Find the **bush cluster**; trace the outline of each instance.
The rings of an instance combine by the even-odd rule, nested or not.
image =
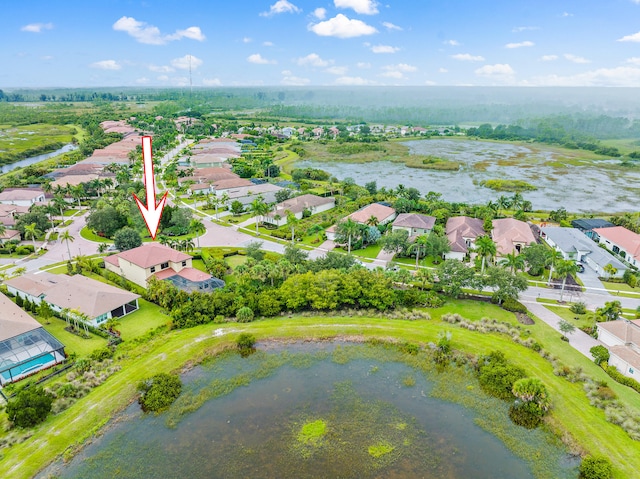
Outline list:
[[[32,387],[21,390],[14,399],[7,404],[6,409],[7,416],[12,423],[19,427],[24,428],[32,427],[44,421],[51,410],[54,398],[41,387]]]
[[[579,475],[580,479],[610,479],[612,475],[612,465],[609,459],[603,456],[592,456],[588,455],[582,461],[579,470]]]
[[[146,412],[150,411],[159,412],[169,407],[180,394],[182,387],[182,383],[178,375],[165,373],[161,373],[143,381],[138,384],[138,391],[142,392],[138,401],[142,408]]]
[[[521,368],[508,363],[504,355],[501,351],[494,351],[487,355],[479,358],[476,374],[480,385],[484,391],[491,395],[503,399],[508,400],[515,399],[512,390],[515,383],[519,380],[525,378],[526,374]]]

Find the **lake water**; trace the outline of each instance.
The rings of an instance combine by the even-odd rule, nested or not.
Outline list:
[[[534,209],[554,210],[562,206],[573,212],[614,212],[637,211],[640,200],[640,169],[614,170],[593,167],[593,163],[585,162],[584,166],[566,165],[558,154],[548,151],[536,151],[525,146],[468,140],[433,139],[420,141],[409,141],[402,143],[408,146],[412,154],[433,155],[461,163],[460,171],[441,171],[410,168],[401,163],[382,161],[361,164],[307,160],[296,163],[296,167],[318,167],[341,179],[351,177],[360,185],[376,180],[378,187],[396,188],[398,184],[417,188],[423,195],[430,191],[441,193],[446,201],[476,204],[494,200],[502,194],[508,195],[512,193],[497,192],[479,185],[480,181],[490,179],[503,179],[524,180],[536,186],[538,190],[523,192],[524,198],[532,202]],[[609,160],[603,160],[601,165],[606,165]]]
[[[78,148],[76,145],[68,144],[55,151],[48,153],[27,158],[10,164],[4,165],[0,167],[0,174],[6,173],[20,167],[25,167],[30,165],[36,163],[49,159],[67,152],[72,151]]]
[[[185,375],[182,395],[166,413],[142,415],[137,404],[131,405],[104,433],[66,465],[56,464],[38,477],[81,478],[259,478],[327,478],[528,479],[534,478],[531,465],[511,452],[502,442],[474,423],[476,414],[462,406],[430,397],[434,385],[420,372],[401,362],[383,359],[386,353],[382,347],[323,344],[274,346],[270,351],[257,353],[247,359],[233,355],[193,369]],[[555,446],[549,449],[547,436],[539,430],[527,431],[508,422],[547,463],[548,478],[576,478],[575,464],[563,466],[564,452]],[[324,420],[325,434],[308,443],[301,434],[305,425]]]

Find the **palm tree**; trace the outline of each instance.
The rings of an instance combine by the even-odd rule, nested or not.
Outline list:
[[[337,228],[337,232],[347,237],[348,241],[348,254],[352,253],[351,252],[351,246],[352,238],[357,235],[360,230],[360,225],[354,221],[350,218],[347,218],[346,220],[338,224]]]
[[[421,252],[425,247],[427,243],[428,239],[428,235],[419,235],[415,240],[409,247],[408,250],[409,253],[415,249],[416,253],[416,270],[419,266],[419,260]]]
[[[35,238],[40,236],[42,233],[42,231],[38,230],[35,222],[28,225],[26,225],[24,229],[25,229],[25,238],[31,238],[33,242],[34,250],[35,252],[36,248]]]
[[[545,261],[545,266],[549,266],[549,271],[548,284],[551,284],[551,280],[554,272],[554,268],[558,262],[564,259],[562,253],[554,249],[547,250]]]
[[[495,256],[497,252],[497,248],[495,243],[489,236],[485,235],[477,238],[475,242],[475,251],[482,257],[481,274],[485,273],[484,272],[486,259],[488,258],[490,260]]]
[[[379,224],[379,220],[375,215],[371,215],[369,219],[366,222],[367,225],[372,226],[376,226]]]
[[[505,255],[499,262],[500,265],[510,268],[511,273],[513,274],[517,271],[524,270],[525,266],[525,262],[524,257],[518,255],[516,251],[514,251]]]
[[[428,282],[432,282],[433,278],[433,274],[431,270],[424,268],[420,268],[416,273],[415,277],[421,284],[421,289],[425,289],[426,285]]]
[[[197,245],[199,249],[200,248],[199,237],[199,233],[206,231],[205,224],[204,226],[203,222],[196,218],[195,218],[190,221],[189,229],[196,234]]]
[[[80,209],[81,207],[81,199],[84,197],[85,193],[84,188],[82,184],[78,184],[80,185],[71,186],[70,189],[70,193],[72,197],[78,201],[78,205]]]
[[[560,298],[559,302],[563,302],[563,295],[566,283],[567,276],[576,274],[578,270],[578,265],[572,260],[560,260],[556,265],[556,274],[558,278],[562,277],[563,278]]]
[[[524,201],[524,199],[521,193],[517,192],[511,197],[510,202],[510,206],[515,210],[521,209]]]
[[[69,256],[69,260],[71,260],[71,254],[70,249],[69,242],[72,242],[76,239],[68,232],[70,231],[66,230],[60,235],[60,240],[66,242],[67,247]]]
[[[52,204],[58,209],[59,209],[61,221],[64,221],[64,210],[68,207],[68,203],[67,202],[62,195],[58,194],[56,194],[52,200]]]
[[[252,201],[250,205],[250,211],[255,218],[255,224],[256,234],[260,235],[259,234],[259,222],[260,224],[259,218],[265,215],[269,210],[268,205],[263,201],[262,197],[258,197]]]
[[[497,213],[500,214],[500,210],[504,210],[510,207],[511,205],[511,200],[507,197],[503,195],[501,195],[498,199],[496,203],[498,209]]]
[[[291,238],[292,244],[295,244],[295,226],[299,223],[299,219],[290,210],[286,210],[285,212],[287,220],[287,224],[291,227]]]
[[[57,214],[57,208],[51,202],[44,207],[44,211],[48,216],[51,223],[51,230],[54,230],[55,228],[53,217],[56,212]]]
[[[0,223],[0,236],[3,236],[6,232],[6,228],[4,224]]]

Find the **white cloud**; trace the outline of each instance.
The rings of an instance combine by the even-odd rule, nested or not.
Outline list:
[[[251,63],[258,64],[274,64],[277,63],[273,60],[269,60],[262,57],[261,54],[257,53],[251,55],[247,57],[247,61]]]
[[[187,70],[192,69],[190,70],[195,70],[204,63],[202,60],[192,55],[185,55],[185,56],[171,60],[171,64],[174,68],[178,69]]]
[[[408,64],[402,63],[401,64],[384,66],[383,69],[389,71],[411,72],[413,72],[417,71],[417,67]]]
[[[474,56],[470,54],[466,53],[467,54],[460,54],[452,55],[451,58],[462,61],[483,61],[486,59],[482,56]]]
[[[637,32],[637,33],[629,35],[622,37],[617,40],[619,42],[640,42],[640,32]]]
[[[640,82],[640,68],[627,66],[609,69],[604,68],[569,76],[550,75],[533,78],[530,82],[527,82],[528,85],[541,86],[573,86],[622,87],[636,87]]]
[[[369,15],[378,14],[377,3],[373,0],[334,0],[334,4],[336,8],[353,9],[356,13]]]
[[[166,35],[162,35],[159,29],[153,25],[149,25],[145,22],[139,21],[132,17],[123,16],[113,24],[112,28],[117,31],[121,31],[125,32],[134,38],[139,42],[144,44],[161,45],[165,44],[170,41],[179,40],[183,38],[187,38],[199,41],[204,41],[205,37],[198,26],[193,26],[183,30],[177,30],[174,34]]]
[[[559,57],[556,55],[544,55],[539,59],[542,61],[554,61],[558,59]]]
[[[510,65],[506,64],[495,64],[493,65],[485,65],[480,68],[475,70],[475,75],[482,77],[491,78],[502,81],[508,81],[513,79],[515,72]]]
[[[371,47],[371,51],[374,53],[378,54],[387,53],[394,53],[400,50],[400,48],[386,45],[376,45]]]
[[[592,62],[591,61],[583,57],[578,56],[571,54],[564,54],[564,58],[574,63],[580,64],[584,64]]]
[[[165,65],[161,66],[152,65],[147,66],[149,70],[154,72],[163,73],[171,72],[175,71],[174,68]]]
[[[445,68],[439,68],[438,71],[438,73],[448,73],[448,70]]]
[[[212,79],[203,78],[202,80],[202,84],[205,86],[221,86],[222,84],[222,82],[217,78],[210,78]]]
[[[371,64],[367,62],[359,62],[355,65],[359,68],[366,69],[371,68]]]
[[[317,53],[312,53],[304,57],[301,57],[294,61],[299,65],[302,66],[325,67],[327,66],[332,62],[322,59]]]
[[[119,70],[123,67],[114,60],[104,60],[102,61],[95,62],[90,65],[90,67],[98,69],[107,70]]]
[[[161,75],[157,77],[157,80],[160,81],[165,82],[169,80],[169,77],[166,75]]]
[[[640,66],[640,57],[630,57],[632,58],[628,58],[625,62],[626,63]],[[637,3],[640,3],[640,0],[638,0]]]
[[[359,20],[349,18],[342,14],[337,14],[336,16],[328,20],[314,24],[309,25],[308,29],[320,36],[332,36],[340,38],[349,38],[373,34],[377,32],[375,28]]]
[[[566,18],[566,17],[570,17],[574,16],[573,14],[565,11],[561,15],[561,17]]]
[[[331,67],[330,67],[325,70],[326,72],[331,74],[341,76],[339,75],[344,75],[348,72],[348,67],[344,66],[333,66]]]
[[[360,77],[356,77],[344,76],[336,79],[335,82],[336,85],[359,86],[368,85],[372,85],[376,82]]]
[[[281,80],[281,84],[285,85],[294,86],[302,86],[306,85],[310,83],[310,79],[293,76],[286,76]]]
[[[45,61],[49,61],[54,59],[54,57],[50,55],[46,55],[41,57],[40,56],[41,60]]]
[[[146,77],[141,77],[139,78],[138,78],[134,81],[138,84],[140,84],[144,85],[149,83],[151,81]]]
[[[512,32],[517,33],[517,32],[528,31],[538,30],[540,28],[536,26],[519,26],[521,27],[516,27],[512,29]]]
[[[252,38],[248,37],[243,37],[242,42],[246,44],[252,42]]]
[[[427,80],[426,82],[425,80],[425,85],[429,86],[433,86],[437,85],[437,83],[433,81]]]
[[[458,41],[454,39],[451,39],[444,42],[444,43],[451,46],[459,46],[461,45]]]
[[[183,87],[188,86],[189,84],[189,79],[186,77],[172,77],[171,79],[171,83],[176,86]]]
[[[394,24],[390,22],[382,22],[382,25],[390,31],[395,30],[402,31],[403,29],[403,28]]]
[[[21,31],[36,33],[40,33],[44,30],[49,30],[53,29],[53,24],[51,23],[32,23],[34,24],[29,24],[22,27],[21,26]]]
[[[321,20],[323,20],[326,16],[326,9],[324,8],[316,8],[313,12],[313,16],[318,19]]]
[[[263,46],[271,47],[274,46],[274,43],[270,41],[265,41],[264,43],[263,41]]]
[[[513,43],[509,43],[505,45],[505,48],[512,49],[524,47],[531,47],[535,45],[533,42],[529,41],[522,41],[524,42]]]
[[[292,75],[292,72],[289,70],[284,70],[280,73],[284,76],[288,76]]]
[[[265,17],[283,13],[300,13],[302,10],[287,0],[278,0],[275,4],[271,5],[269,11],[260,13],[259,15]]]
[[[381,76],[397,79],[401,79],[405,78],[402,72],[398,71],[388,71],[382,73]]]

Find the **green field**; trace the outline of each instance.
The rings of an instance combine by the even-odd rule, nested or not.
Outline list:
[[[13,127],[4,125],[0,126],[0,164],[5,164],[17,161],[24,158],[54,151],[71,142],[74,135],[78,131],[72,126],[68,126],[41,124],[34,124],[30,125]]]

